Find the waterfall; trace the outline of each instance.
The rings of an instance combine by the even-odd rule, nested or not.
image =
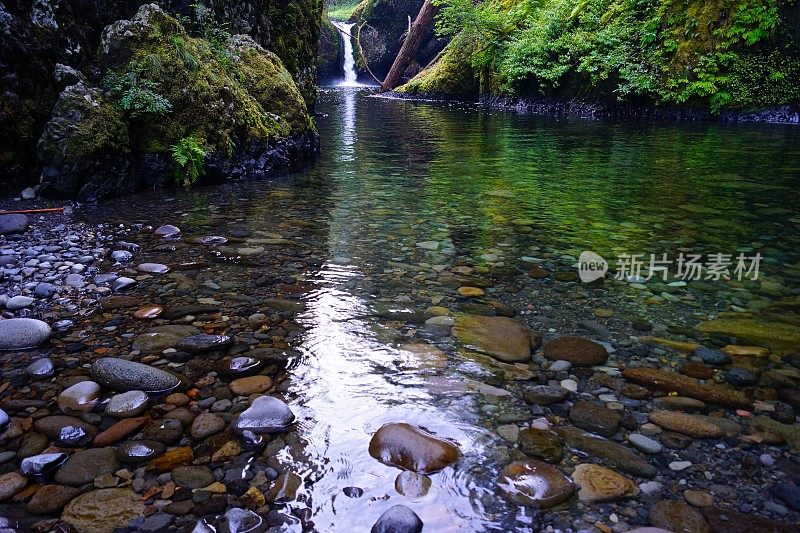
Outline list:
[[[355,24],[336,21],[331,21],[338,30],[342,38],[344,53],[344,63],[343,67],[344,81],[339,84],[340,86],[355,87],[363,86],[357,80],[357,73],[355,69],[355,62],[351,34],[351,30]]]

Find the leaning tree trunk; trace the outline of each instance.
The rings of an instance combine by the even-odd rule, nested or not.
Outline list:
[[[432,26],[436,8],[432,3],[432,0],[425,0],[414,22],[410,25],[408,33],[401,48],[392,65],[381,86],[381,92],[391,91],[398,86],[405,71],[412,60],[416,55],[423,40],[430,30]]]

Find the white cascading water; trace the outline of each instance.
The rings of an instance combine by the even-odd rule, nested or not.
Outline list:
[[[348,87],[358,87],[363,85],[357,81],[357,73],[355,69],[355,63],[351,33],[354,24],[337,21],[332,21],[342,37],[344,52],[344,63],[343,67],[344,81],[338,85]]]

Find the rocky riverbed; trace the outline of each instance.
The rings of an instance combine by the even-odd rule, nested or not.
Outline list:
[[[510,246],[495,246],[474,257],[420,223],[400,225],[380,234],[355,210],[349,221],[367,230],[360,236],[376,253],[348,278],[341,266],[357,261],[327,249],[326,211],[314,203],[318,189],[313,182],[299,189],[250,185],[221,190],[197,208],[197,195],[168,199],[149,213],[147,196],[103,207],[0,220],[0,268],[2,375],[0,379],[0,516],[19,531],[175,531],[360,530],[366,520],[374,531],[465,530],[629,531],[649,527],[672,531],[797,531],[800,521],[800,469],[797,461],[800,366],[790,326],[743,313],[688,312],[677,305],[707,309],[707,290],[633,280],[582,285],[570,268],[572,259],[553,250],[529,248],[519,260]],[[399,396],[409,376],[444,418],[468,420],[485,444],[481,446],[423,414],[367,426],[368,438],[354,444],[371,476],[335,481],[336,494],[315,492],[315,486],[337,473],[326,465],[335,458],[316,455],[315,426],[355,427],[364,422],[355,399],[333,420],[321,419],[305,397],[314,383],[303,379],[314,334],[325,344],[337,343],[336,331],[313,333],[308,308],[337,274],[335,300],[354,293],[370,305],[326,324],[361,322],[391,356],[374,367]],[[343,515],[334,528],[317,518],[324,499],[367,502],[365,516]],[[466,494],[483,522],[468,522],[440,499],[455,485]],[[256,194],[262,207],[241,214],[236,205]],[[672,311],[648,311],[655,301],[676,303]],[[752,332],[748,320],[771,325]]]

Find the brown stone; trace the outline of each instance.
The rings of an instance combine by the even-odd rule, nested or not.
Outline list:
[[[641,368],[628,368],[623,371],[623,378],[645,386],[666,391],[674,391],[682,395],[717,404],[742,409],[752,409],[752,403],[742,392],[715,385],[698,383],[695,379],[675,373],[649,368],[639,367]]]
[[[0,476],[0,501],[4,501],[10,498],[20,491],[28,484],[28,479],[17,472],[10,472]]]
[[[677,533],[711,533],[711,529],[701,513],[686,503],[681,501],[663,500],[653,505],[650,509],[649,514],[649,522],[651,526],[665,529]]]
[[[714,370],[709,366],[702,363],[691,361],[687,361],[680,367],[680,373],[693,378],[706,380],[712,378],[714,374]]]
[[[562,459],[564,454],[564,442],[559,436],[548,430],[533,428],[527,428],[519,431],[518,442],[520,450],[527,455],[533,457],[556,463]]]
[[[531,354],[531,339],[527,328],[513,319],[506,317],[490,317],[474,315],[461,315],[456,319],[452,332],[461,343],[468,348],[490,356],[503,362],[511,363],[518,362],[529,362]]]
[[[425,475],[409,471],[404,471],[399,474],[395,480],[395,490],[400,494],[412,498],[419,498],[425,496],[428,492],[432,484],[431,478]]]
[[[253,394],[262,394],[272,387],[272,381],[270,377],[261,375],[257,375],[255,376],[240,378],[233,381],[230,385],[231,390],[235,395],[242,396],[249,396]]]
[[[78,533],[111,533],[118,528],[126,528],[131,520],[144,516],[144,505],[141,498],[130,489],[108,488],[89,492],[81,495],[71,501],[66,507],[60,519],[70,524]]]
[[[576,366],[594,366],[604,364],[608,357],[608,353],[603,346],[592,341],[581,337],[564,336],[556,339],[545,345],[543,353],[546,358],[553,361],[561,360],[565,360]]]
[[[26,510],[31,513],[38,514],[53,514],[61,511],[67,503],[68,503],[80,493],[80,489],[61,485],[44,485],[38,489],[26,506]]]
[[[372,457],[385,464],[424,474],[436,472],[455,462],[459,457],[459,450],[453,443],[435,436],[422,429],[410,425],[406,423],[392,423],[382,426],[373,436],[369,445],[369,452]]]
[[[572,494],[574,490],[574,484],[563,473],[553,466],[537,460],[526,460],[512,463],[505,467],[500,473],[498,485],[503,496],[510,501],[521,505],[537,507],[542,509],[552,507],[567,500]]]
[[[571,421],[578,427],[606,437],[611,437],[616,433],[620,420],[620,416],[617,412],[595,402],[584,400],[578,400],[572,405],[569,415]]]
[[[162,472],[170,471],[179,466],[184,465],[192,461],[194,454],[190,446],[176,448],[168,451],[162,455],[152,460],[147,467],[149,471]]]
[[[277,503],[291,501],[295,499],[298,491],[302,483],[302,479],[296,474],[292,472],[288,472],[280,475],[271,486],[266,496],[267,501]]]
[[[136,418],[130,418],[121,420],[96,436],[92,445],[99,447],[108,446],[122,440],[139,429],[147,423],[149,419],[146,417],[140,417]]]
[[[729,509],[724,509],[716,507],[703,507],[702,512],[714,533],[741,533],[745,532],[774,533],[795,533],[800,530],[800,523],[789,523],[766,518],[751,514],[745,514]]]
[[[612,441],[586,433],[574,427],[559,427],[554,430],[568,445],[600,459],[605,463],[629,474],[636,476],[650,478],[654,477],[657,471],[653,466],[649,464],[637,454],[629,449]]]
[[[479,297],[484,296],[485,292],[483,289],[476,287],[470,287],[464,286],[466,287],[460,287],[457,292],[460,296],[465,297]]]
[[[163,307],[156,305],[148,305],[141,307],[134,312],[134,316],[139,319],[148,320],[154,319],[158,317],[163,313],[164,309]]]
[[[612,501],[617,499],[637,496],[639,492],[637,485],[631,480],[611,469],[593,464],[581,464],[576,466],[572,478],[580,488],[578,496],[581,501],[590,503],[597,502]]]
[[[654,423],[665,429],[693,437],[704,438],[716,438],[724,436],[724,433],[720,426],[711,423],[699,416],[675,411],[655,410],[649,415],[649,420]]]
[[[668,410],[690,412],[697,412],[704,411],[708,408],[705,402],[691,398],[679,396],[665,396],[656,398],[654,402],[657,407]]]

